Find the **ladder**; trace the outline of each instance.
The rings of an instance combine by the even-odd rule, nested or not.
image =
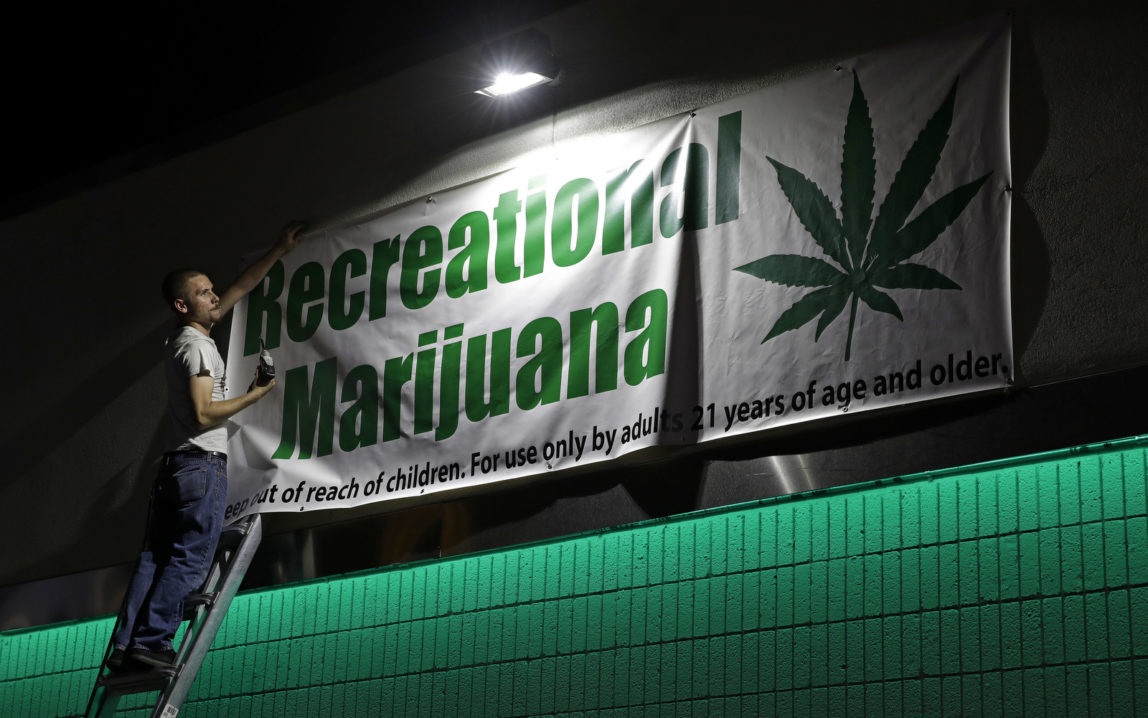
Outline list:
[[[217,550],[201,591],[190,595],[184,600],[184,620],[190,621],[177,652],[175,664],[169,668],[111,671],[105,667],[112,650],[110,641],[85,714],[86,718],[109,718],[114,715],[121,696],[137,693],[160,691],[151,718],[175,718],[187,696],[202,663],[251,562],[262,537],[260,514],[253,514],[222,529]],[[122,611],[115,628],[123,619]]]

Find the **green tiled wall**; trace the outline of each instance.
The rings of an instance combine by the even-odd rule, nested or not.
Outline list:
[[[517,548],[238,595],[180,716],[475,716],[1044,715],[1148,715],[1148,522],[1145,489],[1148,436],[1114,443],[732,507]],[[0,716],[61,716],[82,714],[112,623],[107,618],[0,634]],[[145,696],[120,705],[143,706]]]

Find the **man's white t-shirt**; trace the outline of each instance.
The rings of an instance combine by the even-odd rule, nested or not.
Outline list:
[[[189,392],[190,378],[206,371],[212,376],[214,384],[212,392],[213,402],[226,399],[226,368],[214,340],[190,326],[179,326],[169,335],[164,352],[165,373],[168,391],[167,412],[168,418],[164,451],[197,450],[227,452],[227,435],[226,422],[203,430],[199,430]]]

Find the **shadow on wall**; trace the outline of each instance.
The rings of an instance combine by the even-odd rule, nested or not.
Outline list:
[[[119,352],[113,360],[76,385],[66,400],[48,408],[39,419],[26,424],[20,432],[0,445],[0,455],[4,455],[6,464],[4,476],[0,476],[0,488],[19,480],[34,466],[58,448],[60,444],[78,433],[115,399],[158,363],[160,355],[159,351],[171,326],[170,320],[161,324]]]
[[[290,529],[297,517],[290,513],[265,513],[265,535],[258,558],[252,565],[242,586],[246,589],[305,580],[401,563],[464,554],[684,513],[698,509],[705,457],[676,455],[674,462],[625,461],[611,469],[579,472],[573,479],[568,471],[561,476],[541,476],[487,488],[485,492],[433,504],[388,511],[378,505],[326,511],[331,523]],[[348,511],[372,511],[348,520]]]
[[[79,619],[92,616],[117,614],[134,568],[134,564],[125,564],[94,572],[88,572],[80,581],[72,574],[0,589],[0,632]]]
[[[134,560],[143,538],[150,492],[155,472],[155,458],[162,450],[162,426],[149,427],[151,433],[144,456],[127,457],[128,462],[109,475],[103,476],[90,466],[76,466],[76,473],[91,472],[86,481],[89,490],[82,497],[74,497],[70,484],[55,481],[46,491],[59,502],[22,515],[29,525],[21,525],[19,521],[9,521],[0,537],[11,542],[17,535],[25,537],[36,549],[5,555],[1,585],[31,581],[61,574],[98,568]]]
[[[1010,85],[1010,134],[1013,180],[1011,244],[1010,251],[1014,357],[1023,357],[1044,311],[1050,289],[1050,260],[1048,246],[1041,234],[1037,218],[1026,200],[1026,185],[1046,148],[1049,137],[1049,111],[1039,60],[1032,41],[1031,28],[1024,20],[1013,15],[1012,78]],[[1022,374],[1022,362],[1016,361],[1016,384],[1024,386],[1027,382]],[[1023,128],[1023,132],[1015,132],[1013,128]]]
[[[77,381],[67,399],[45,409],[42,414],[1,445],[7,467],[0,481],[0,500],[10,503],[10,512],[0,528],[0,541],[9,546],[24,545],[28,550],[5,552],[0,560],[0,586],[133,561],[143,532],[148,498],[154,474],[154,460],[162,450],[162,425],[155,421],[163,391],[157,363],[169,322],[124,347],[110,362]],[[140,416],[141,401],[150,404],[145,418]]]

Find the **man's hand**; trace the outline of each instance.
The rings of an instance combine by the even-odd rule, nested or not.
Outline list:
[[[249,389],[248,393],[254,395],[254,399],[257,400],[268,394],[276,384],[276,380],[272,377],[267,384],[260,385],[253,380],[253,382]],[[258,376],[258,371],[255,375]]]
[[[255,390],[262,389],[266,390],[259,394],[260,397],[265,394],[275,385],[275,380],[274,376],[270,377],[267,384],[261,385],[258,383],[261,375],[259,368],[257,367],[252,381],[247,390],[248,394]]]
[[[254,289],[272,267],[281,257],[295,248],[299,241],[298,236],[305,226],[303,222],[295,220],[287,224],[282,231],[280,237],[266,254],[246,269],[233,286],[220,296],[219,314],[221,318],[244,296]]]
[[[305,227],[304,223],[298,220],[294,220],[286,225],[282,231],[280,237],[275,246],[283,255],[293,250],[298,244],[298,235]]]

